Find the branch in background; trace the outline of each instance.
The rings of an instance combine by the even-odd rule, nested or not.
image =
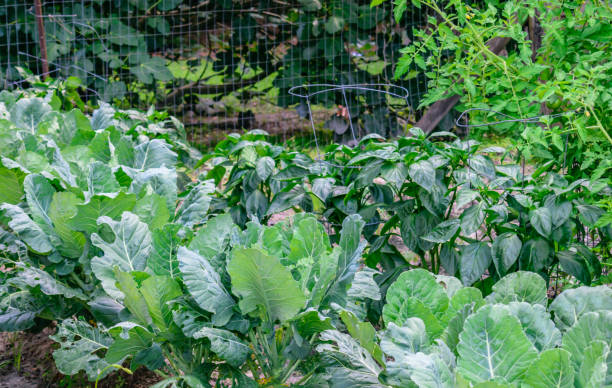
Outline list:
[[[438,101],[431,105],[415,126],[420,128],[427,134],[433,131],[434,129],[439,123],[459,101],[461,96],[459,95],[454,95]],[[497,55],[504,49],[510,40],[510,38],[507,38],[495,38],[487,42],[487,46],[489,47],[490,51]],[[463,79],[459,79],[457,83],[463,82]]]
[[[197,82],[192,82],[175,89],[162,100],[158,103],[158,107],[163,107],[181,100],[186,95],[194,93],[203,94],[210,94],[229,93],[245,87],[250,86],[260,81],[268,76],[269,72],[262,72],[248,79],[237,81],[233,83],[208,85]]]

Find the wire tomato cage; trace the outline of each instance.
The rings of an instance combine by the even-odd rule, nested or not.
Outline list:
[[[405,88],[401,86],[390,84],[345,84],[341,85],[331,84],[307,84],[293,87],[289,89],[288,94],[305,100],[309,120],[311,125],[316,151],[315,161],[319,163],[339,168],[348,168],[359,169],[361,166],[340,165],[327,161],[321,153],[317,136],[311,104],[313,98],[319,95],[338,92],[342,93],[348,118],[348,124],[352,139],[356,145],[358,142],[358,136],[356,132],[353,117],[350,111],[350,106],[347,95],[347,91],[367,92],[378,93],[401,99],[409,106],[409,91]]]

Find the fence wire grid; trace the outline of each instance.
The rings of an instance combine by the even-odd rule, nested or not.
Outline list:
[[[380,84],[393,82],[393,66],[401,49],[411,41],[413,28],[424,28],[427,16],[419,9],[408,10],[400,25],[394,22],[391,1],[372,8],[369,0],[328,1],[324,3],[317,0],[212,0],[204,1],[172,0],[8,1],[0,3],[0,89],[10,89],[26,86],[24,69],[38,75],[64,79],[74,75],[83,81],[82,96],[95,102],[98,98],[120,105],[145,109],[152,105],[178,117],[184,122],[193,142],[212,145],[228,131],[259,128],[286,139],[299,133],[312,140],[309,121],[304,114],[304,102],[288,93],[291,87],[308,84]],[[330,93],[312,100],[315,120],[322,125],[347,107],[363,131],[391,135],[378,124],[395,116],[396,111],[388,109],[389,102],[362,94],[352,94],[349,102],[340,94]],[[426,89],[425,78],[415,72],[415,76],[399,84],[409,91],[409,104],[416,107]],[[45,27],[42,38],[38,28],[39,18]]]

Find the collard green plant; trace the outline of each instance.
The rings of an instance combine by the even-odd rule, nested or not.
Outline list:
[[[610,329],[612,294],[608,287],[581,287],[564,291],[550,306],[546,307],[546,288],[543,281],[534,283],[534,273],[518,272],[503,278],[496,284],[495,293],[484,299],[478,289],[462,286],[456,278],[436,276],[424,270],[417,269],[403,273],[389,289],[384,313],[385,329],[377,336],[372,337],[373,344],[379,344],[384,355],[381,359],[354,334],[344,334],[337,331],[326,331],[321,336],[330,343],[318,347],[320,352],[331,352],[332,361],[326,370],[325,377],[331,387],[347,386],[347,379],[351,379],[355,385],[366,387],[397,387],[516,386],[545,387],[606,386],[612,377],[609,367],[612,336]],[[573,311],[572,322],[562,323],[557,317],[568,317]],[[438,332],[439,322],[444,322],[444,332]]]
[[[158,254],[163,251],[162,225],[177,220],[184,224],[185,231],[206,218],[210,199],[205,184],[187,186],[184,170],[200,156],[187,145],[182,127],[176,120],[155,112],[118,111],[104,103],[88,117],[78,109],[64,110],[66,106],[80,103],[70,97],[70,89],[60,83],[43,84],[37,89],[16,93],[2,92],[0,104],[7,113],[0,122],[2,158],[0,170],[4,179],[0,192],[3,245],[3,262],[6,272],[1,295],[0,321],[2,330],[8,331],[29,329],[45,320],[64,319],[78,313],[103,320],[117,313],[116,306],[106,301],[103,289],[115,298],[120,294],[112,267],[117,266],[123,270],[142,270],[146,259],[153,251]],[[184,201],[177,207],[178,193],[189,192]]]
[[[104,365],[124,362],[128,358],[132,369],[142,365],[168,376],[168,384],[184,374],[205,385],[215,372],[220,380],[229,379],[241,386],[255,386],[256,382],[274,384],[284,383],[299,370],[307,381],[314,373],[312,347],[317,343],[320,332],[334,328],[334,321],[351,309],[364,318],[359,306],[364,303],[362,275],[357,276],[364,244],[360,238],[363,222],[357,215],[346,219],[341,233],[339,246],[332,248],[322,227],[313,216],[299,216],[271,227],[250,223],[243,232],[233,223],[230,215],[224,214],[212,219],[197,231],[189,243],[178,247],[175,253],[179,268],[173,277],[167,273],[157,274],[150,257],[141,268],[124,268],[121,263],[108,265],[116,288],[106,289],[108,302],[117,311],[107,322],[107,326],[91,327],[85,322],[65,321],[54,337],[62,346],[54,355],[63,372],[72,374],[82,369],[90,373],[99,373]],[[103,345],[95,349],[75,347],[73,338],[67,335],[70,325],[76,325],[106,339]],[[368,295],[376,294],[378,287],[370,281]],[[86,365],[77,360],[89,359],[91,363]]]

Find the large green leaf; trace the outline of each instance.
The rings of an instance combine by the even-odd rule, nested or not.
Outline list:
[[[85,371],[90,381],[94,380],[99,376],[104,377],[110,373],[111,369],[101,372],[110,364],[98,355],[101,351],[106,350],[113,342],[112,338],[104,329],[97,327],[93,327],[82,321],[71,319],[67,319],[58,325],[57,332],[49,337],[59,343],[61,347],[53,352],[53,356],[56,366],[60,372],[66,375],[73,375],[82,370]]]
[[[339,243],[340,249],[335,268],[336,272],[335,277],[327,289],[326,294],[322,302],[324,304],[336,303],[343,306],[346,302],[346,296],[358,268],[361,255],[367,242],[361,240],[361,234],[365,223],[359,214],[352,214],[343,220]],[[331,267],[332,263],[328,260],[327,264]]]
[[[235,249],[228,265],[228,271],[231,277],[232,291],[241,297],[239,305],[243,313],[251,313],[257,311],[256,315],[273,322],[277,320],[283,322],[289,320],[299,312],[305,305],[306,300],[297,283],[293,278],[288,268],[284,267],[277,258],[269,256],[258,249],[249,248],[245,249]]]
[[[0,203],[18,204],[21,200],[24,193],[23,188],[22,181],[17,174],[13,171],[3,167],[0,167]]]
[[[134,206],[131,210],[131,212],[137,215],[141,221],[147,224],[150,231],[154,231],[160,228],[168,222],[170,215],[165,198],[155,193],[151,193],[137,200]]]
[[[463,247],[461,251],[460,262],[460,269],[461,279],[464,285],[468,286],[479,280],[490,265],[492,260],[491,254],[491,250],[487,242],[482,241],[480,242],[475,242]]]
[[[40,174],[29,174],[24,180],[24,188],[26,195],[27,201],[31,211],[33,220],[40,225],[40,226],[47,234],[52,235],[53,225],[48,213],[51,202],[56,191],[46,178]]]
[[[164,166],[171,169],[175,167],[177,159],[177,154],[171,150],[169,144],[160,139],[154,139],[140,144],[134,148],[134,168],[140,170],[145,170],[153,168],[158,168]]]
[[[547,301],[547,290],[545,280],[540,276],[532,272],[518,271],[504,277],[493,285],[493,292],[487,298],[487,302],[492,303],[527,302],[533,304],[540,304],[546,307]]]
[[[335,387],[367,387],[378,388],[383,386],[378,381],[378,376],[381,371],[381,367],[377,364],[368,351],[363,348],[349,335],[340,332],[336,330],[328,330],[320,334],[320,338],[323,343],[317,346],[317,351],[332,359],[335,365],[327,370],[331,384]]]
[[[566,350],[556,348],[546,350],[541,353],[538,358],[529,368],[525,374],[523,381],[523,385],[533,388],[548,388],[552,387],[565,388],[574,388],[574,370],[570,360],[570,355]]]
[[[598,311],[596,312],[589,312],[584,314],[578,319],[577,323],[568,330],[564,335],[562,339],[562,348],[570,352],[575,371],[579,371],[586,359],[590,356],[587,352],[587,348],[593,343],[599,341],[603,341],[609,348],[612,344],[612,311]],[[606,361],[607,365],[606,378],[606,384],[612,384],[612,356],[608,356]]]
[[[610,344],[603,341],[593,341],[584,349],[584,358],[575,380],[575,387],[583,388],[609,387],[612,379],[612,373],[608,369],[611,363],[605,361],[610,357]]]
[[[177,277],[179,272],[178,265],[177,252],[181,238],[179,234],[181,230],[181,226],[177,224],[166,224],[160,229],[152,231],[152,250],[147,262],[147,266],[154,274],[168,276],[172,278]]]
[[[417,318],[409,318],[401,327],[393,323],[389,323],[381,339],[380,345],[386,356],[392,357],[386,363],[386,368],[385,375],[389,378],[389,382],[398,386],[405,385],[411,382],[411,370],[406,367],[405,360],[417,353],[426,351],[429,346],[429,339],[426,332],[425,325],[421,319]]]
[[[235,304],[234,300],[226,290],[219,275],[211,265],[208,260],[196,253],[184,247],[180,247],[177,254],[180,270],[185,284],[191,295],[201,308],[214,314],[212,320],[213,324],[217,326],[223,326],[229,321],[233,313],[233,308]]]
[[[130,187],[130,192],[138,194],[148,186],[157,194],[165,198],[167,207],[169,209],[175,209],[177,197],[177,175],[176,170],[163,167],[153,168],[137,173],[134,177]]]
[[[54,229],[61,241],[61,246],[58,247],[58,251],[63,255],[72,258],[78,258],[82,255],[86,242],[85,236],[80,232],[72,230],[69,224],[69,220],[77,214],[77,205],[81,202],[73,192],[55,192],[49,208],[49,217],[53,223]]]
[[[144,270],[147,259],[151,251],[151,235],[146,224],[140,222],[137,216],[129,212],[124,212],[120,221],[114,221],[109,217],[105,216],[98,218],[98,224],[108,226],[114,235],[114,241],[110,242],[106,241],[96,233],[91,234],[91,243],[105,252],[103,256],[94,257],[91,262],[93,272],[102,283],[104,290],[112,297],[116,299],[122,299],[122,294],[115,285],[114,267],[118,267],[122,271],[128,272]]]
[[[109,126],[113,125],[113,119],[115,114],[115,110],[109,104],[104,102],[100,102],[99,108],[94,111],[91,118],[91,128],[96,131],[108,128]]]
[[[115,339],[107,351],[104,360],[112,364],[119,363],[127,357],[131,356],[135,358],[144,353],[148,353],[153,344],[154,334],[141,326],[127,323],[129,326],[125,330],[121,326],[111,330],[111,331],[116,330],[121,332],[126,331],[128,332],[120,335],[115,335]],[[162,363],[159,367],[163,366],[163,357],[161,357]]]
[[[246,344],[230,331],[208,327],[204,327],[193,334],[193,338],[207,338],[211,344],[211,350],[217,354],[222,359],[227,361],[231,365],[238,368],[244,363],[251,350]]]
[[[217,255],[223,252],[227,243],[228,237],[238,228],[233,222],[230,214],[222,214],[210,219],[197,233],[190,244],[189,249],[197,252],[210,261]]]
[[[45,102],[42,98],[33,97],[31,98],[23,98],[16,102],[10,112],[12,121],[17,127],[28,130],[32,133],[35,133],[38,125],[44,116],[51,111],[51,106]]]
[[[505,275],[518,258],[522,245],[521,241],[515,233],[505,233],[496,237],[496,238],[492,245],[492,257],[497,271],[500,277]]]
[[[107,216],[113,219],[117,219],[126,211],[131,211],[137,199],[136,195],[120,192],[114,197],[103,195],[96,195],[91,198],[86,203],[77,205],[77,214],[68,221],[69,226],[75,230],[90,233],[95,233],[98,229],[97,219],[103,216]]]
[[[485,304],[481,291],[479,289],[472,287],[465,287],[456,291],[451,298],[449,302],[448,309],[446,310],[442,321],[446,323],[451,319],[461,310],[467,305],[473,305],[475,310],[476,310]]]
[[[412,180],[426,190],[431,191],[436,179],[436,173],[433,165],[427,160],[422,160],[416,163],[412,163],[409,167],[408,173]]]
[[[457,364],[457,371],[474,384],[496,378],[502,378],[511,383],[520,379],[530,365],[537,357],[537,351],[524,333],[519,320],[510,313],[504,305],[486,305],[466,319],[457,349],[459,356]]]
[[[47,234],[18,206],[9,204],[4,204],[0,206],[4,218],[8,219],[7,225],[18,235],[20,239],[24,241],[32,251],[41,254],[47,254],[53,250],[53,246],[49,240]]]
[[[57,280],[50,274],[41,269],[31,266],[27,266],[21,263],[18,264],[20,269],[15,276],[7,280],[7,284],[10,284],[22,289],[38,287],[43,294],[50,295],[61,295],[67,298],[77,298],[83,300],[87,300],[88,299],[84,293],[78,288],[74,288]]]
[[[124,272],[115,267],[114,274],[117,287],[123,295],[122,303],[132,315],[131,321],[133,321],[141,325],[147,326],[151,325],[152,321],[151,315],[149,313],[147,303],[139,289],[139,285],[137,281],[141,281],[140,276],[143,272]]]
[[[351,312],[345,310],[340,312],[340,318],[345,325],[349,334],[358,341],[361,346],[369,352],[378,363],[383,364],[383,355],[381,350],[376,341],[376,331],[372,325],[368,322],[362,322]]]
[[[146,303],[148,310],[153,322],[159,329],[163,331],[168,329],[173,321],[171,307],[169,302],[183,295],[180,286],[177,281],[167,276],[151,276],[143,281],[141,286],[140,291]]]
[[[214,181],[208,180],[200,183],[192,189],[184,200],[180,208],[177,222],[188,227],[192,227],[193,225],[202,223],[206,219],[212,198],[211,194],[214,193],[215,189]]]
[[[112,195],[120,189],[119,185],[112,171],[112,169],[108,164],[98,161],[94,161],[89,166],[89,174],[87,179],[88,191],[88,198],[90,198],[94,195],[108,193]]]
[[[564,291],[550,304],[550,310],[554,313],[556,326],[563,331],[567,330],[575,324],[584,314],[600,310],[612,311],[612,289],[604,285],[595,287],[581,287]]]
[[[555,326],[544,306],[537,304],[531,304],[524,302],[511,302],[507,305],[510,312],[519,319],[525,333],[530,340],[539,352],[548,349],[561,345],[561,332]]]
[[[290,244],[290,252],[288,257],[293,263],[297,263],[301,261],[311,267],[314,265],[315,259],[317,259],[330,248],[329,238],[322,224],[314,217],[306,217],[296,222],[294,226],[292,238]]]
[[[424,321],[429,335],[432,339],[438,337],[443,331],[440,321],[444,316],[445,312],[448,307],[449,299],[443,287],[437,282],[435,277],[428,271],[421,269],[416,269],[402,273],[394,283],[388,288],[386,303],[383,309],[383,319],[387,324],[391,322],[401,326],[407,318],[414,317],[418,317]]]

